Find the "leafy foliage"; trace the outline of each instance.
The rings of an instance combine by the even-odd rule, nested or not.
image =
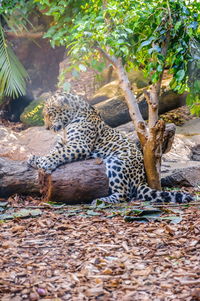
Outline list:
[[[1,3],[0,9],[0,13],[2,21],[3,26],[3,22],[10,28],[6,30],[12,29],[11,30],[15,31],[16,29],[19,30],[27,30],[27,23],[31,25],[32,26],[31,22],[28,19],[29,14],[33,12],[35,8],[35,5],[33,0],[25,1],[27,0],[2,0]]]
[[[27,31],[27,24],[29,24],[32,28],[33,26],[28,18],[29,14],[34,11],[35,5],[33,0],[28,1],[24,0],[2,0],[0,4],[0,18],[1,22],[0,27],[0,60],[1,64],[0,73],[0,96],[5,95],[15,97],[25,94],[26,83],[26,79],[28,75],[26,71],[13,51],[11,46],[6,38],[6,32],[10,31],[16,32],[23,31]]]
[[[187,90],[192,91],[196,95],[199,91],[199,87],[193,90],[189,83],[188,62],[193,59],[190,50],[190,46],[195,37],[198,41],[200,29],[198,12],[200,5],[197,1],[173,0],[164,0],[156,2],[152,0],[148,1],[128,1],[112,0],[108,1],[96,0],[90,0],[86,2],[75,1],[35,0],[38,4],[41,10],[44,10],[46,14],[52,16],[54,19],[45,37],[50,38],[52,46],[59,45],[66,45],[70,50],[70,54],[74,59],[72,69],[81,70],[86,69],[89,64],[95,66],[95,61],[101,61],[99,53],[95,50],[97,45],[103,49],[110,55],[114,55],[121,58],[127,70],[134,68],[141,68],[146,75],[150,75],[153,83],[159,81],[163,74],[163,70],[167,68],[172,75],[171,88],[178,92],[182,93]]]
[[[12,49],[8,44],[5,38],[3,29],[1,25],[0,26],[0,80],[0,95],[4,94],[8,96],[17,96],[25,94],[25,90],[26,86],[25,81],[28,75],[26,71],[14,53]]]
[[[191,107],[191,111],[194,115],[196,112],[200,117],[200,42],[194,39],[191,43],[190,48],[190,52],[192,56],[188,63],[188,69],[189,77],[188,84],[190,88],[191,92],[188,96],[187,99],[187,104]]]

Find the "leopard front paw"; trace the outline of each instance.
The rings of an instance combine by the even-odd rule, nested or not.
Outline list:
[[[27,162],[28,165],[36,169],[40,169],[41,170],[47,174],[51,174],[54,169],[55,171],[56,167],[56,166],[45,157],[42,157],[33,155],[31,156],[30,156]]]
[[[38,168],[37,163],[39,157],[34,155],[30,155],[27,161],[28,166],[32,167],[37,169]]]

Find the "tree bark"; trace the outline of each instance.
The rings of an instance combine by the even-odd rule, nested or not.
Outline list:
[[[38,195],[39,193],[39,189],[37,177],[37,171],[36,171],[32,169],[28,168],[27,163],[23,161],[17,161],[6,158],[1,157],[0,160],[0,197],[7,197],[11,195],[16,193],[21,194],[34,194]]]
[[[161,166],[162,148],[164,133],[165,128],[165,124],[163,120],[159,120],[156,124],[155,126],[150,129],[149,130],[149,135],[147,140],[144,146],[143,147],[144,163],[147,179],[148,185],[153,189],[161,190]]]
[[[22,161],[16,161],[5,158],[0,158],[0,197],[8,197],[13,194],[42,196],[45,201],[60,201],[68,204],[83,203],[90,202],[94,199],[108,195],[108,179],[106,175],[105,166],[103,163],[99,164],[96,159],[76,162],[64,165],[60,167],[50,175],[45,175],[40,171],[38,176],[38,171],[27,166],[26,162]]]
[[[106,175],[106,170],[105,166],[101,161],[100,165],[97,160],[87,160],[72,163],[64,165],[55,170],[51,175],[47,175],[41,172],[39,174],[39,181],[41,188],[41,192],[45,200],[51,201],[64,202],[69,204],[88,203],[95,199],[100,197],[107,196],[109,191],[108,183],[108,179]]]

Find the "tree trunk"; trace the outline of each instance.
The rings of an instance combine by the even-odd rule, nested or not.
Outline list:
[[[108,179],[106,175],[105,167],[104,163],[100,164],[96,159],[76,162],[64,165],[60,167],[50,175],[45,175],[39,171],[39,178],[38,175],[38,171],[27,166],[26,162],[22,161],[16,161],[5,158],[0,158],[0,197],[8,197],[13,194],[29,195],[33,195],[42,197],[46,200],[57,201],[61,201],[70,204],[91,202],[94,199],[108,195]]]
[[[135,96],[131,90],[131,86],[126,72],[122,63],[121,59],[114,57],[109,56],[102,48],[96,47],[100,52],[107,60],[111,62],[116,70],[119,80],[120,86],[124,93],[125,98],[129,109],[129,113],[135,127],[139,139],[143,148],[144,160],[144,165],[146,173],[148,183],[151,188],[159,190],[161,189],[160,172],[161,167],[162,147],[164,131],[165,127],[162,121],[158,122],[158,105],[160,88],[162,77],[162,73],[159,81],[154,85],[152,87],[151,93],[146,93],[149,110],[149,130],[142,116]]]
[[[148,184],[151,188],[159,190],[161,190],[161,165],[162,149],[163,139],[164,135],[165,125],[164,121],[160,120],[156,123],[156,125],[150,129],[149,130],[149,135],[147,140],[144,146],[143,147],[144,163],[147,179]]]
[[[153,85],[152,86],[150,92],[145,91],[146,100],[148,104],[149,116],[148,124],[149,130],[147,141],[143,144],[144,164],[147,177],[147,181],[149,186],[154,189],[161,190],[161,167],[162,149],[163,139],[165,128],[165,124],[163,120],[158,121],[158,112],[159,98],[160,86],[161,82],[160,81]]]

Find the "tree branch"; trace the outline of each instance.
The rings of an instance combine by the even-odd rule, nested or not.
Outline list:
[[[19,32],[15,32],[7,31],[6,34],[8,37],[15,38],[23,38],[36,39],[41,38],[44,34],[44,32],[25,32],[27,31]]]
[[[126,72],[120,58],[117,58],[113,56],[111,56],[99,46],[95,46],[95,49],[99,51],[114,67],[117,73],[119,79],[119,83],[122,90],[123,90],[127,105],[128,105],[129,111],[130,116],[133,122],[139,138],[143,146],[145,144],[147,140],[147,134],[146,125],[144,120],[139,109],[139,108],[136,97],[135,96],[131,90],[131,86]]]
[[[164,62],[162,68],[162,72],[160,73],[158,81],[154,84],[153,84],[151,88],[150,93],[147,94],[146,92],[145,96],[148,104],[149,118],[149,127],[150,129],[154,127],[156,124],[158,120],[158,113],[159,99],[162,81],[165,67],[167,54],[170,38],[170,31],[168,30],[166,34],[166,37],[164,41],[162,46],[161,53],[164,58]]]
[[[99,51],[101,55],[107,59],[114,67],[115,68],[117,68],[117,58],[114,57],[109,55],[107,52],[100,47],[98,46],[94,46],[95,49]]]

